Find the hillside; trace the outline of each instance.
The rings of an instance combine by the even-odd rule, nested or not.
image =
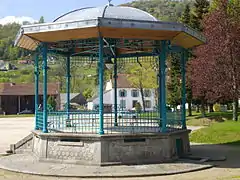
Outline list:
[[[134,1],[130,3],[124,4],[121,6],[128,6],[137,8],[142,10],[148,12],[160,20],[165,21],[179,21],[179,19],[183,11],[184,11],[185,5],[189,3],[191,7],[192,3],[193,5],[193,0],[172,1],[170,0],[140,0],[138,1]]]
[[[32,65],[19,65],[15,60],[24,59],[22,60],[32,59],[30,52],[13,46],[14,40],[17,33],[21,25],[15,24],[10,24],[4,26],[0,25],[0,60],[9,61],[18,67],[18,70],[3,72],[0,73],[0,82],[14,82],[18,83],[25,82],[34,82],[34,76],[33,72],[34,70]],[[126,4],[122,4],[122,6],[129,6],[141,9],[148,12],[160,20],[167,21],[178,21],[180,16],[183,11],[186,4],[188,3],[192,4],[192,0],[175,1],[165,0],[138,0],[140,1],[135,1]],[[88,78],[88,75],[92,75],[96,74],[96,68],[82,67],[75,67],[73,72],[72,68],[72,76],[71,89],[76,92],[82,91],[87,88],[94,89],[96,82],[96,76],[92,76],[91,78]],[[56,81],[61,82],[62,85],[65,85],[65,73],[63,73],[62,65],[61,64],[57,65],[51,66],[50,67],[49,73],[51,77],[48,81]],[[78,72],[82,72],[80,76]],[[62,91],[65,91],[64,86]]]

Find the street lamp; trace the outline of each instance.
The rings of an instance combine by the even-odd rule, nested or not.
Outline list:
[[[114,65],[114,62],[113,62],[111,57],[107,57],[105,60],[105,65],[107,69],[112,70]]]

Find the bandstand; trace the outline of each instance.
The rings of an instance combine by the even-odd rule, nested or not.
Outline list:
[[[83,8],[69,12],[57,18],[51,23],[38,24],[22,26],[15,41],[16,46],[35,52],[35,128],[32,132],[33,136],[31,150],[41,161],[64,162],[97,165],[155,163],[172,161],[190,150],[188,135],[189,131],[186,127],[186,92],[185,65],[188,58],[188,50],[205,42],[205,38],[196,31],[180,23],[159,21],[151,15],[141,10],[129,7],[114,6],[110,4],[101,7]],[[117,100],[118,96],[117,88],[118,68],[119,62],[138,61],[144,58],[156,63],[156,71],[158,83],[157,93],[158,105],[152,112],[131,112],[125,113],[118,108]],[[98,69],[98,90],[99,108],[91,111],[71,111],[70,106],[70,97],[71,65],[74,61],[80,64],[95,63]],[[65,110],[50,110],[47,103],[48,59],[53,53],[65,59],[66,67],[66,83],[67,105]],[[169,53],[179,53],[181,65],[181,89],[182,95],[180,112],[168,112],[166,106],[166,60]],[[107,63],[113,64],[114,99],[112,112],[104,112],[104,68]],[[43,75],[43,108],[39,109],[38,95],[39,75]],[[122,114],[122,119],[117,115]]]

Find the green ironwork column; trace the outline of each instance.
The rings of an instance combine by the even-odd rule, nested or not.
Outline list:
[[[47,101],[47,72],[48,69],[47,64],[47,53],[48,49],[47,47],[47,43],[43,43],[42,50],[43,66],[43,127],[42,131],[45,133],[47,133],[48,132],[47,127],[47,120],[48,116]]]
[[[38,120],[38,112],[39,100],[38,102],[39,94],[39,56],[38,52],[35,53],[34,62],[34,67],[35,83],[35,130],[38,130],[39,129],[38,124],[39,123]]]
[[[104,81],[104,62],[103,51],[104,45],[103,38],[101,37],[99,37],[99,59],[98,63],[99,79],[99,134],[104,134],[104,105],[103,101]]]
[[[186,61],[188,58],[188,54],[187,50],[183,49],[182,48],[181,57],[181,67],[182,89],[182,98],[181,102],[182,100],[181,117],[182,125],[182,129],[186,129],[186,106],[185,108],[186,102],[186,70],[185,65],[186,67]]]
[[[117,59],[115,56],[114,61],[114,117],[115,119],[114,126],[118,126],[117,118],[118,120],[117,111]]]
[[[166,110],[166,67],[167,49],[167,44],[165,40],[163,40],[162,42],[161,40],[161,45],[160,62],[160,84],[161,82],[160,86],[161,90],[160,91],[160,110],[162,125],[162,132],[166,132],[167,117]]]
[[[71,83],[70,79],[71,81],[70,68],[70,57],[68,54],[66,61],[66,67],[67,65],[66,72],[66,93],[67,97],[66,98],[67,100],[66,105],[67,115],[67,119],[71,118],[70,117],[70,113],[69,115],[70,111],[70,81]]]
[[[162,122],[161,104],[161,83],[162,85],[161,78],[161,68],[160,67],[161,61],[160,57],[161,58],[159,55],[159,59],[158,74],[158,107],[159,117]],[[162,123],[159,125],[162,126]]]

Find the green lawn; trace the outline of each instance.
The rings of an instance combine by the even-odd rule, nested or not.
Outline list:
[[[192,133],[190,136],[191,143],[192,142],[201,143],[220,144],[225,144],[240,145],[240,121],[236,122],[231,120],[230,121],[228,117],[228,121],[227,118],[225,121],[221,122],[215,121],[209,125],[209,126]],[[219,116],[213,114],[215,118],[218,118]],[[195,119],[195,120],[199,122],[202,120],[200,119]],[[190,120],[194,122],[194,119],[193,119]],[[228,116],[228,112],[226,115]]]
[[[228,112],[219,112],[207,113],[205,118],[202,118],[201,114],[199,113],[193,112],[193,116],[189,117],[187,117],[187,125],[192,126],[204,126],[216,123],[223,122],[227,120],[231,120],[232,118],[232,112],[230,111]],[[239,119],[240,117],[240,112],[239,114]]]
[[[34,117],[34,114],[23,114],[21,115],[0,115],[0,118],[8,118],[21,117]]]

